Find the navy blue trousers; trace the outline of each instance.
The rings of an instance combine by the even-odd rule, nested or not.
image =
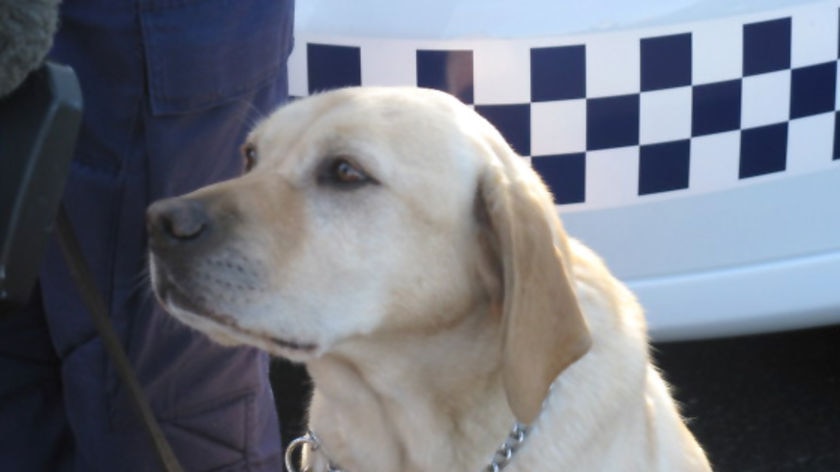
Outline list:
[[[249,348],[222,348],[163,313],[152,297],[147,281],[144,212],[150,202],[237,175],[243,170],[238,148],[247,129],[287,98],[286,60],[292,45],[293,1],[271,0],[64,0],[51,60],[73,66],[79,78],[84,100],[83,124],[63,200],[137,375],[164,430],[184,468],[189,471],[282,470],[282,450],[265,355]],[[102,346],[56,244],[51,244],[43,263],[38,286],[28,309],[0,320],[0,471],[160,471],[151,445]]]

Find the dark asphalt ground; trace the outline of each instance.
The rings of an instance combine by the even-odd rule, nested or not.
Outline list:
[[[691,418],[690,427],[706,450],[716,472],[840,472],[840,326],[812,330],[737,338],[658,344],[654,346],[655,356],[686,416]],[[272,367],[272,378],[278,397],[278,409],[288,428],[286,436],[295,436],[301,428],[300,412],[305,399],[306,372],[283,361],[275,361]]]
[[[655,346],[655,356],[666,377],[672,384],[675,397],[682,403],[684,415],[692,419],[690,427],[706,450],[717,472],[840,472],[840,326],[803,331],[705,341],[659,344]]]

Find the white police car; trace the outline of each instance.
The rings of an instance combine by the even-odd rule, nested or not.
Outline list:
[[[552,188],[569,233],[597,250],[616,274],[636,292],[647,311],[652,335],[657,340],[688,339],[816,326],[840,321],[840,121],[838,117],[838,1],[666,0],[585,2],[454,0],[413,2],[313,0],[297,4],[296,47],[290,59],[290,92],[293,97],[344,85],[415,85],[449,90],[497,125],[518,152],[528,158]]]

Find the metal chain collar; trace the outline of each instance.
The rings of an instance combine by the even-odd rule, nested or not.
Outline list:
[[[310,430],[305,433],[304,435],[293,440],[287,447],[285,453],[285,464],[287,472],[311,472],[309,468],[299,470],[293,463],[294,452],[299,448],[301,448],[306,445],[310,446],[312,452],[318,452],[321,448],[321,443],[318,437]],[[327,472],[344,472],[327,458],[328,462],[328,468]]]
[[[479,472],[499,472],[510,464],[514,455],[526,440],[529,430],[528,426],[520,423],[516,423],[505,440],[499,447],[495,453],[490,463]],[[293,463],[293,457],[295,450],[308,444],[313,452],[321,450],[321,443],[317,436],[311,431],[307,431],[307,433],[291,442],[288,446],[285,453],[285,461],[287,472],[312,472],[307,469],[300,470],[295,467]],[[328,460],[328,468],[327,472],[345,472],[335,464]]]
[[[514,455],[524,442],[528,434],[529,430],[528,426],[517,422],[510,432],[507,438],[500,446],[497,450],[491,462],[481,472],[498,472],[505,468],[511,461]]]

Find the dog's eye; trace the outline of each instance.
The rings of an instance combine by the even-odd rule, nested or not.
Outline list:
[[[257,162],[258,156],[256,148],[252,143],[246,143],[242,148],[242,154],[244,162],[244,169],[246,173],[253,169]]]
[[[356,165],[347,159],[343,158],[337,158],[327,162],[318,175],[318,182],[321,184],[329,184],[347,189],[354,188],[369,183],[375,183],[375,181]]]
[[[346,183],[356,183],[367,179],[367,176],[359,169],[354,166],[349,162],[345,160],[337,160],[333,166],[332,172],[334,177],[337,182]]]

